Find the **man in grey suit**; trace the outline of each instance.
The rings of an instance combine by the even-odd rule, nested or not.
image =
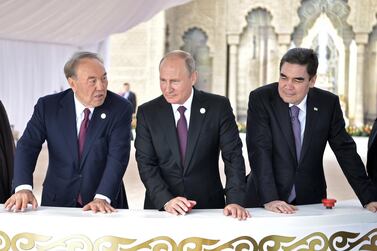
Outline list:
[[[376,195],[371,180],[367,177],[364,166],[357,152],[355,143],[345,130],[345,125],[338,97],[331,93],[314,87],[318,63],[318,57],[312,49],[295,48],[288,51],[281,60],[279,82],[266,85],[251,92],[249,99],[247,125],[247,146],[252,174],[248,177],[255,177],[260,203],[268,210],[281,213],[292,213],[297,209],[295,205],[318,203],[327,196],[323,165],[323,156],[327,141],[332,149],[346,177],[359,199],[362,205],[371,211],[376,212],[377,208]],[[248,183],[254,180],[249,178]]]
[[[250,216],[249,212],[241,206],[244,200],[245,184],[244,176],[245,172],[244,160],[242,154],[242,146],[235,120],[229,101],[224,97],[197,90],[193,87],[197,80],[197,73],[194,60],[189,53],[182,51],[174,51],[167,54],[160,62],[160,87],[162,92],[161,96],[140,106],[137,113],[137,122],[135,146],[136,150],[136,157],[141,178],[146,188],[145,208],[163,210],[176,215],[184,215],[194,206],[198,208],[224,208],[223,213],[243,220]],[[226,182],[225,191],[221,183],[218,164],[220,149],[225,166]]]

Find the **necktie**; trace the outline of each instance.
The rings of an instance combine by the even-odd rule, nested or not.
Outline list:
[[[300,122],[298,117],[300,110],[297,106],[292,106],[290,109],[291,122],[294,135],[296,151],[297,160],[299,163],[301,151],[301,127]]]
[[[187,142],[187,122],[184,113],[186,109],[184,106],[180,106],[178,109],[179,114],[180,112],[180,117],[177,123],[177,130],[179,142],[180,151],[181,157],[181,161],[182,165],[183,165],[185,157]]]
[[[301,126],[298,117],[300,110],[297,106],[291,106],[290,109],[291,123],[294,136],[296,152],[297,161],[298,163],[300,159],[301,149]],[[291,202],[296,198],[295,185],[293,185],[290,195],[288,199],[288,202]]]
[[[81,160],[82,155],[84,147],[85,140],[88,126],[89,124],[89,120],[90,110],[87,108],[85,108],[84,111],[84,118],[82,122],[81,122],[79,134],[78,138],[79,154],[79,159]],[[77,198],[77,202],[79,206],[82,206],[83,204],[81,193],[79,193]]]
[[[89,120],[90,110],[87,108],[85,108],[84,111],[84,118],[82,122],[81,122],[79,134],[78,138],[79,152],[79,157],[81,161],[81,159],[84,147],[85,140],[88,126],[89,124]]]

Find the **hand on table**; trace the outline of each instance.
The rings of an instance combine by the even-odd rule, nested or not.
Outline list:
[[[164,209],[165,211],[175,215],[184,215],[190,211],[192,207],[193,207],[196,205],[196,201],[185,199],[187,198],[181,197],[175,197],[169,201],[164,205]]]
[[[32,205],[32,209],[36,209],[38,207],[38,203],[35,197],[32,192],[32,191],[25,189],[19,191],[14,194],[5,202],[4,206],[6,210],[16,212],[24,212],[27,208],[29,203]]]
[[[94,200],[87,204],[83,207],[83,211],[88,211],[90,210],[94,212],[95,213],[99,212],[104,213],[110,213],[118,211],[114,208],[104,199],[95,198]]]
[[[237,204],[229,204],[224,208],[223,212],[225,216],[233,216],[231,217],[236,218],[239,220],[246,220],[246,219],[251,217],[251,216],[250,212],[246,209]]]
[[[285,201],[276,200],[274,201],[269,202],[265,204],[264,203],[264,208],[270,211],[278,213],[291,214],[298,210],[297,207],[296,207],[285,202]]]

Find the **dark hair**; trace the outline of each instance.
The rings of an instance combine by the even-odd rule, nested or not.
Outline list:
[[[280,62],[280,72],[284,63],[297,64],[302,65],[306,65],[307,67],[307,72],[311,78],[316,75],[318,66],[318,58],[316,52],[313,51],[315,50],[304,48],[293,48],[289,50],[288,50],[282,58]]]
[[[76,76],[76,68],[80,60],[87,58],[92,59],[96,59],[102,63],[103,65],[103,61],[101,57],[96,53],[89,52],[85,51],[80,51],[82,52],[77,52],[73,54],[71,58],[67,61],[64,67],[64,72],[67,79],[70,77],[75,76]]]
[[[160,67],[163,61],[167,58],[171,56],[176,56],[184,60],[185,62],[186,69],[188,70],[189,74],[191,74],[196,71],[196,68],[195,61],[191,54],[185,51],[181,50],[174,50],[172,51],[167,53],[161,60],[159,66]]]

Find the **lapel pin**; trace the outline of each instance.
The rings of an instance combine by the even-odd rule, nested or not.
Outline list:
[[[101,114],[101,119],[105,119],[106,118],[106,114],[104,113]]]
[[[318,108],[316,107],[314,107],[314,111],[318,111]]]
[[[203,114],[207,111],[206,110],[205,108],[201,108],[200,111],[201,114]]]

